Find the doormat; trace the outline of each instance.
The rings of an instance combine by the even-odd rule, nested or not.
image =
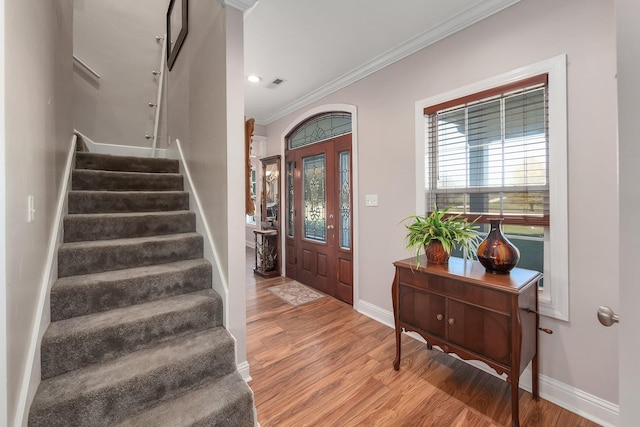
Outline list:
[[[280,298],[291,305],[296,306],[304,304],[326,297],[327,296],[310,288],[296,281],[294,281],[289,283],[268,288],[273,293]]]

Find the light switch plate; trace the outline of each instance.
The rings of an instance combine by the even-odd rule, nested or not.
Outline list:
[[[378,206],[378,195],[376,194],[372,195],[366,195],[365,198],[365,205],[369,207],[374,207]]]

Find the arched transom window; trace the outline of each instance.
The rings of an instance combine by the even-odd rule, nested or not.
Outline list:
[[[290,134],[288,138],[288,148],[293,149],[323,141],[344,134],[351,133],[352,129],[351,114],[340,112],[329,112],[313,117],[303,123]]]

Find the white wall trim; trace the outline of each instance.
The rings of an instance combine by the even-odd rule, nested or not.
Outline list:
[[[247,383],[251,381],[252,381],[252,377],[250,375],[250,366],[247,360],[237,365],[237,369],[240,374]]]
[[[108,154],[122,156],[149,157],[154,157],[153,152],[153,148],[149,147],[142,147],[111,144],[99,143],[92,140],[88,137],[77,130],[75,130],[75,134],[85,143],[89,152],[103,154]],[[174,152],[166,149],[155,149],[155,157],[160,158],[172,158]]]
[[[359,249],[360,245],[359,236],[359,155],[358,119],[357,106],[349,104],[328,104],[315,107],[301,114],[286,127],[280,138],[281,170],[281,176],[286,177],[286,163],[285,158],[286,136],[298,125],[309,118],[319,114],[337,111],[350,113],[352,121],[352,196],[353,204],[352,209],[353,221],[353,246],[352,250],[353,262],[353,293],[354,309],[358,310],[360,301],[359,294],[359,268],[360,262]],[[281,254],[282,275],[285,276],[286,256],[285,251],[282,249]],[[281,246],[284,250],[286,239],[284,228],[285,220],[281,221],[283,229],[281,232]],[[281,183],[281,194],[286,194],[286,183],[284,178]]]
[[[607,427],[618,426],[620,413],[619,405],[610,402],[591,394],[556,380],[543,374],[539,374],[539,381],[540,397],[594,422]],[[381,308],[365,301],[358,301],[358,312],[394,329],[394,317],[392,312]],[[479,361],[461,359],[455,354],[450,355],[488,373],[497,377],[504,379],[506,375],[499,375],[487,365]],[[530,368],[528,366],[520,377],[520,388],[530,392],[532,379]],[[426,342],[418,333],[408,332],[403,334],[422,342]]]
[[[223,0],[222,2],[224,5],[232,7],[244,12],[254,7],[259,1],[260,0]]]
[[[67,211],[67,197],[75,157],[77,136],[74,135],[71,140],[57,203],[55,218],[49,241],[48,249],[41,281],[36,313],[33,325],[27,359],[22,377],[22,381],[14,423],[15,427],[27,424],[29,408],[41,379],[40,348],[42,337],[50,323],[49,292],[58,275],[57,251],[63,239],[63,218]]]
[[[568,229],[568,160],[567,156],[568,144],[567,117],[567,54],[563,54],[465,86],[415,102],[416,180],[416,213],[422,214],[426,211],[425,200],[425,137],[424,108],[433,105],[540,74],[548,73],[549,101],[549,137],[552,142],[549,155],[550,187],[550,214],[553,218],[550,228],[553,241],[548,250],[545,241],[545,282],[550,285],[540,295],[539,308],[540,314],[564,321],[569,321],[569,288]]]
[[[7,139],[5,107],[7,103],[5,71],[5,30],[0,32],[0,160],[0,204],[0,258],[0,425],[9,425],[8,406],[8,354],[7,331],[8,325],[7,294],[7,270],[6,266],[8,243],[6,231],[7,195],[7,158],[6,153]],[[0,22],[5,23],[5,6],[3,1],[0,10]]]
[[[358,312],[391,328],[395,330],[395,324],[394,317],[392,312],[381,308],[364,300],[360,300],[358,305],[359,307]]]
[[[229,299],[228,284],[224,276],[221,272],[223,271],[221,262],[210,230],[200,200],[185,159],[180,140],[175,139],[180,162],[180,166],[183,171],[185,179],[184,182],[185,189],[190,195],[189,200],[194,212],[196,216],[196,231],[204,236],[204,258],[208,260],[213,266],[213,288],[223,298],[224,324],[228,330],[229,320]]]
[[[490,16],[520,1],[521,0],[486,0],[481,2],[477,2],[472,6],[447,20],[417,36],[393,48],[353,70],[339,77],[291,103],[262,118],[256,118],[256,124],[267,125],[316,101],[380,70],[408,56]]]

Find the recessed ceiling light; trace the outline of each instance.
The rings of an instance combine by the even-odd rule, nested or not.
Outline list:
[[[247,77],[247,80],[253,83],[257,83],[261,81],[262,79],[262,78],[254,74],[252,74]]]

